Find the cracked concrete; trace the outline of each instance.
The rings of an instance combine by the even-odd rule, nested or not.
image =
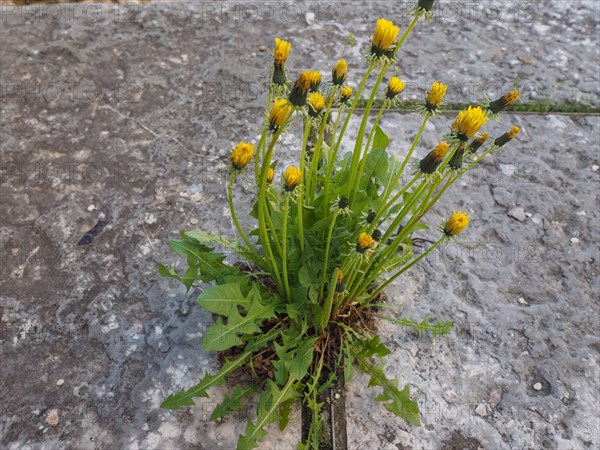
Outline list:
[[[8,448],[232,448],[246,421],[240,416],[216,424],[207,420],[223,389],[188,411],[173,413],[157,409],[169,391],[192,385],[206,371],[218,368],[217,360],[199,349],[202,334],[212,319],[195,305],[195,294],[157,275],[158,262],[181,264],[166,245],[182,229],[196,228],[232,234],[225,198],[227,156],[233,144],[257,135],[273,36],[292,40],[291,73],[306,67],[328,72],[351,31],[360,44],[345,53],[351,65],[350,83],[356,86],[367,36],[379,15],[396,18],[407,4],[377,1],[367,7],[354,3],[298,2],[260,7],[261,16],[252,16],[254,2],[151,5],[127,10],[120,6],[75,7],[54,21],[33,10],[1,10],[1,206],[1,446]],[[598,148],[600,125],[598,116],[508,114],[489,130],[496,135],[514,124],[523,127],[517,141],[489,159],[446,194],[446,202],[428,217],[433,230],[452,207],[472,212],[472,225],[458,245],[443,248],[387,291],[395,312],[413,318],[454,319],[455,332],[432,341],[389,324],[380,324],[392,350],[386,371],[411,387],[421,407],[423,427],[411,427],[378,405],[363,376],[348,384],[348,428],[351,448],[597,448],[600,443],[598,397]],[[478,101],[499,86],[505,91],[520,77],[525,101],[549,97],[561,101],[575,97],[598,104],[598,3],[549,1],[523,12],[523,4],[503,2],[499,19],[490,20],[494,3],[473,5],[473,16],[454,20],[449,2],[430,25],[420,24],[406,43],[398,74],[410,84],[405,96],[418,96],[435,78],[455,84],[449,100]],[[402,155],[417,129],[418,114],[386,114],[381,125],[392,139],[391,149]],[[261,443],[263,448],[292,448],[299,437],[300,417],[296,410],[285,433],[276,431]],[[451,114],[428,124],[417,155],[424,155],[447,129]],[[281,166],[294,161],[300,138],[297,126],[283,139]],[[102,213],[110,223],[88,248],[75,246],[81,236],[96,223]],[[249,205],[251,184],[242,182],[235,198],[241,210]]]

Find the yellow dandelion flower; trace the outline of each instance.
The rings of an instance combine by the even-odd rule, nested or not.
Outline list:
[[[447,87],[444,83],[438,82],[434,82],[426,98],[426,108],[429,112],[434,113],[438,109],[442,102],[447,91]]]
[[[289,96],[289,100],[293,105],[297,107],[301,107],[306,104],[307,96],[309,90],[311,86],[311,73],[308,71],[306,71],[301,73],[299,77],[291,91]]]
[[[284,178],[285,190],[289,192],[294,190],[302,181],[302,173],[296,166],[291,166],[285,171]]]
[[[368,233],[364,232],[362,232],[359,236],[357,240],[356,248],[356,252],[363,253],[369,249],[374,245],[375,241]]]
[[[348,86],[344,86],[341,90],[341,99],[340,99],[343,104],[347,103],[350,98],[352,95],[353,91],[352,87]]]
[[[272,182],[274,178],[275,173],[273,167],[269,167],[267,175],[267,183],[272,183]]]
[[[485,132],[471,142],[468,147],[468,152],[473,154],[477,152],[482,145],[486,142],[489,137],[489,133]]]
[[[443,228],[444,234],[449,237],[455,236],[459,234],[468,226],[469,222],[469,216],[467,213],[460,211],[453,211],[452,215],[445,224]]]
[[[501,147],[516,137],[520,131],[520,127],[516,126],[513,126],[509,131],[505,133],[501,136],[496,139],[494,143],[497,147]]]
[[[450,147],[448,143],[444,141],[440,141],[432,151],[424,158],[420,161],[419,166],[422,173],[429,174],[435,172],[438,167],[441,163],[448,152]]]
[[[322,76],[320,72],[316,71],[309,71],[310,83],[310,89],[311,91],[315,91],[318,89],[320,85],[322,80]]]
[[[519,91],[517,87],[514,90],[504,95],[498,99],[493,101],[489,103],[489,110],[493,113],[491,114],[496,114],[515,102],[519,99]]]
[[[308,111],[310,116],[314,117],[318,116],[323,109],[325,105],[326,101],[325,97],[319,92],[313,92],[308,95],[307,103],[309,107]]]
[[[291,44],[284,40],[278,39],[280,38],[275,38],[275,43],[274,58],[276,66],[283,66],[287,59],[289,55],[291,48]]]
[[[233,166],[236,170],[241,170],[251,161],[254,154],[254,145],[250,144],[251,143],[240,142],[235,148],[231,155],[231,159]]]
[[[284,123],[284,122],[290,113],[292,108],[288,100],[284,99],[277,99],[274,104],[269,116],[269,129],[274,132],[278,130]]]
[[[388,52],[393,49],[389,47],[395,46],[399,31],[399,27],[395,26],[392,22],[382,18],[377,20],[375,32],[372,39],[371,54],[376,57],[381,57]],[[394,56],[392,54],[388,56]]]
[[[347,77],[348,69],[348,65],[345,59],[339,59],[332,71],[333,85],[341,86],[345,81]]]
[[[401,81],[397,76],[390,78],[386,92],[386,96],[388,99],[392,99],[401,93],[405,88],[405,83]]]
[[[283,86],[287,85],[288,80],[287,79],[285,72],[284,64],[288,56],[291,49],[291,44],[288,42],[277,38],[275,39],[274,62],[275,60],[272,81],[274,85]]]
[[[479,106],[475,107],[470,106],[465,110],[461,111],[452,126],[452,130],[456,133],[458,138],[462,141],[465,141],[474,136],[479,130],[489,119],[483,109]]]

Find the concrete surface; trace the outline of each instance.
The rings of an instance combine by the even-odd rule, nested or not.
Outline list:
[[[351,2],[239,3],[198,3],[138,7],[61,5],[61,10],[1,10],[1,250],[1,447],[6,448],[231,448],[245,425],[242,416],[216,424],[207,420],[215,400],[201,399],[190,412],[170,413],[157,408],[168,392],[194,384],[205,371],[219,367],[215,358],[200,351],[200,340],[211,319],[195,305],[195,294],[157,276],[157,264],[178,262],[165,243],[182,229],[193,228],[232,234],[225,198],[227,156],[233,144],[257,135],[273,36],[288,38],[294,43],[289,69],[315,68],[326,72],[343,51],[342,45],[351,31],[360,45],[345,53],[351,63],[350,82],[356,84],[367,35],[380,14],[395,19],[407,4],[376,2],[367,7]],[[433,341],[387,324],[381,324],[393,353],[388,359],[388,373],[412,385],[422,409],[423,427],[411,428],[382,408],[360,375],[347,387],[350,448],[597,448],[600,443],[598,381],[598,167],[599,117],[504,115],[502,125],[490,127],[496,134],[516,124],[524,128],[517,142],[490,159],[446,196],[447,203],[428,218],[433,227],[454,207],[472,211],[472,225],[458,246],[445,247],[387,292],[397,312],[412,318],[455,319],[454,334]],[[520,76],[525,100],[550,96],[560,101],[576,97],[598,104],[598,3],[549,1],[539,3],[523,17],[523,3],[508,2],[473,5],[473,16],[454,20],[450,2],[441,19],[419,25],[405,46],[398,75],[409,82],[408,98],[436,79],[460,83],[449,99],[478,101],[489,88],[508,88]],[[419,115],[388,114],[381,124],[393,139],[392,149],[401,154],[414,135]],[[262,442],[263,448],[292,448],[299,437],[300,418],[297,410],[286,433],[276,431]],[[447,115],[427,127],[418,155],[428,152],[453,118]],[[110,223],[89,247],[76,247],[79,238],[96,223],[102,213]],[[297,126],[283,140],[281,163],[292,163],[300,139]],[[235,192],[240,208],[250,204],[250,190]],[[495,5],[500,5],[500,17],[490,21]]]

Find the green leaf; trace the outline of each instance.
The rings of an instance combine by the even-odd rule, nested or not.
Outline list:
[[[383,393],[376,398],[376,400],[382,402],[384,407],[413,425],[420,425],[419,410],[416,401],[410,399],[410,395],[409,386],[407,385],[401,390],[397,388],[398,383],[397,379],[388,379],[385,375],[382,367],[371,365],[366,357],[358,353],[353,351],[353,353],[357,360],[359,368],[364,372],[370,376],[369,387],[378,386],[383,387]]]
[[[243,409],[246,405],[241,400],[253,394],[257,389],[257,385],[252,385],[245,387],[236,384],[231,395],[225,397],[221,403],[214,409],[211,415],[211,420],[217,420],[226,416],[235,410]]]
[[[228,283],[223,285],[217,285],[204,290],[199,296],[197,300],[200,305],[208,311],[212,313],[228,317],[233,308],[237,310],[237,306],[240,305],[247,309],[252,301],[251,296],[243,296],[239,283]]]
[[[203,338],[202,346],[205,351],[221,351],[242,344],[241,335],[253,334],[261,332],[260,325],[264,320],[271,318],[275,316],[275,308],[278,304],[273,297],[266,306],[261,303],[259,298],[255,296],[247,310],[246,316],[242,316],[237,308],[231,308],[226,325],[219,316],[214,324],[208,329]]]
[[[425,317],[421,323],[415,322],[405,318],[398,319],[379,314],[375,315],[379,317],[400,325],[405,326],[412,327],[416,329],[420,336],[426,333],[432,333],[432,337],[448,334],[453,329],[453,322],[449,320],[444,322],[429,323],[427,318]]]
[[[245,450],[257,448],[257,442],[266,435],[265,426],[281,418],[281,414],[277,412],[278,407],[284,403],[299,397],[299,393],[295,390],[293,386],[295,379],[290,377],[285,386],[280,389],[271,379],[267,380],[267,386],[258,403],[256,424],[249,420],[246,427],[244,435],[240,436],[237,446],[237,450]]]
[[[313,350],[313,346],[315,343],[317,338],[306,339],[302,342],[295,351],[293,358],[286,360],[284,364],[291,375],[298,380],[301,380],[307,372],[312,360]]]
[[[206,283],[213,281],[222,279],[224,276],[239,273],[239,268],[230,266],[223,263],[225,255],[214,252],[213,248],[202,244],[195,239],[187,236],[185,232],[181,232],[182,239],[169,241],[170,248],[176,253],[187,257],[188,268],[184,277],[180,279],[186,286],[189,291],[194,281],[199,280]],[[171,271],[165,272],[163,269],[162,273],[166,273],[171,277]]]
[[[194,405],[192,398],[196,397],[208,397],[206,390],[210,387],[224,384],[227,376],[231,375],[234,371],[245,363],[251,356],[252,352],[246,352],[235,360],[227,361],[216,375],[205,375],[203,379],[195,386],[186,390],[182,390],[175,394],[171,394],[161,405],[161,408],[175,410],[185,406],[190,406]]]
[[[377,126],[376,128],[372,146],[372,150],[376,150],[385,149],[389,146],[390,140],[388,136],[384,133],[380,126]]]

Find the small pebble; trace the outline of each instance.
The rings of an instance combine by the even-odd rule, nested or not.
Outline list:
[[[533,389],[537,391],[540,391],[542,388],[542,384],[538,382],[533,385]]]
[[[53,427],[59,424],[59,414],[57,409],[51,409],[46,416],[46,423]]]
[[[339,393],[336,393],[335,395],[335,399],[339,399],[341,397]]]
[[[90,204],[87,208],[88,213],[89,212],[93,212],[96,208],[94,204]]]
[[[56,383],[57,386],[59,386],[63,385],[65,381],[63,380],[65,379],[59,379]]]
[[[573,244],[577,244],[581,241],[576,237],[572,237],[570,240],[571,243]]]
[[[518,207],[510,210],[508,213],[509,216],[517,220],[522,222],[526,221],[527,217],[525,212],[523,208],[522,207]]]
[[[521,297],[518,299],[518,303],[523,304],[527,304],[526,300],[522,297]]]
[[[259,46],[258,50],[261,52],[265,52],[267,51],[267,47],[264,45],[260,45],[262,46]]]
[[[598,170],[600,167],[600,166],[596,165],[592,165],[592,169],[594,172],[598,171]]]
[[[475,411],[479,416],[484,417],[488,415],[488,408],[486,404],[482,403],[476,407]]]
[[[189,220],[190,224],[193,225],[197,225],[199,223],[198,219],[193,218]]]

